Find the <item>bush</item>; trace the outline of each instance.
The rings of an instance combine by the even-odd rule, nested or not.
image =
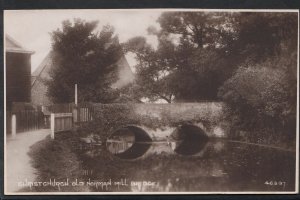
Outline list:
[[[131,114],[131,105],[129,104],[104,104],[97,103],[93,104],[93,106],[94,110],[93,121],[83,125],[77,130],[79,134],[79,135],[84,136],[89,135],[93,135],[97,136],[96,140],[105,141],[108,136],[116,129],[129,124],[134,124],[138,123],[133,119],[129,117],[133,114]]]
[[[296,132],[296,97],[295,82],[291,76],[289,76],[289,61],[284,62],[283,58],[272,61],[266,61],[255,65],[251,65],[240,67],[234,75],[228,80],[224,84],[219,91],[219,95],[230,107],[225,112],[230,120],[232,128],[231,136],[235,138],[239,137],[241,132],[247,133],[244,138],[253,141],[251,142],[277,143],[295,140]]]

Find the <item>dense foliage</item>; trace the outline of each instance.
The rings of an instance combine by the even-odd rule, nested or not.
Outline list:
[[[136,93],[151,100],[163,99],[168,102],[177,101],[189,101],[212,100],[217,98],[217,89],[231,73],[234,66],[229,65],[230,49],[231,42],[235,39],[235,34],[229,22],[231,19],[230,15],[222,13],[217,14],[198,12],[167,12],[162,14],[158,21],[161,27],[161,30],[155,30],[152,26],[148,30],[150,34],[154,34],[158,40],[158,44],[157,49],[146,43],[146,39],[142,37],[131,38],[126,44],[127,50],[135,54],[138,62],[136,67],[137,71]]]
[[[165,12],[159,17],[160,30],[149,26],[149,34],[157,35],[158,43],[157,49],[147,43],[145,38],[141,37],[132,38],[126,44],[127,50],[135,54],[137,59],[137,80],[134,86],[134,95],[147,98],[151,101],[163,99],[170,103],[176,101],[224,100],[231,108],[227,110],[228,118],[232,124],[232,136],[242,134],[255,138],[252,140],[267,142],[268,137],[277,138],[283,134],[285,139],[291,139],[295,137],[296,126],[297,72],[297,13],[228,13],[188,12]]]
[[[265,143],[294,140],[296,131],[296,111],[297,89],[297,19],[294,14],[263,14],[252,14],[242,15],[241,21],[246,23],[241,27],[240,36],[242,44],[247,44],[244,48],[245,55],[242,55],[243,60],[234,74],[219,88],[219,96],[229,104],[231,108],[228,114],[231,118],[231,121],[234,128],[233,135],[237,134],[240,131],[244,131],[249,140],[260,141]]]
[[[61,29],[51,32],[52,40],[52,47],[55,57],[54,69],[51,72],[51,80],[48,84],[48,94],[52,99],[54,103],[59,103],[74,102],[74,85],[78,83],[78,95],[79,101],[83,101],[108,102],[115,98],[117,92],[112,90],[110,86],[116,79],[116,70],[117,66],[115,64],[119,59],[122,53],[117,37],[113,37],[114,33],[113,28],[109,26],[104,26],[100,32],[96,32],[97,21],[87,22],[76,18],[73,23],[69,21],[64,21]]]

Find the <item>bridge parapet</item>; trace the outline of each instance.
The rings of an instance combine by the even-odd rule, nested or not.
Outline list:
[[[133,125],[141,128],[147,132],[152,138],[157,139],[163,138],[171,135],[174,130],[185,124],[188,124],[196,126],[200,128],[210,137],[226,137],[226,124],[224,127],[224,119],[223,115],[225,104],[222,102],[200,102],[198,103],[183,103],[161,104],[145,104],[141,103],[133,104],[96,104],[101,109],[96,109],[96,111],[100,117],[99,122],[106,120],[108,125],[114,126],[114,122],[116,124],[113,130],[129,125]],[[118,121],[122,121],[123,122],[118,124]],[[116,116],[111,116],[113,114]],[[119,116],[123,115],[123,117]]]
[[[221,117],[222,116],[224,103],[220,102],[203,102],[199,103],[183,103],[161,104],[134,104],[134,110],[136,114],[141,115],[152,117],[160,118],[160,119],[164,117],[176,118],[179,120],[194,120],[198,118],[217,119]]]

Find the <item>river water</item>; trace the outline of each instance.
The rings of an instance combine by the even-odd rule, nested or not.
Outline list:
[[[185,141],[167,141],[145,142],[135,142],[128,137],[124,140],[112,140],[108,141],[105,149],[96,147],[81,152],[83,178],[92,183],[90,187],[91,191],[107,192],[210,192],[214,191],[225,192],[283,191],[295,191],[295,163],[296,153],[277,149],[229,141],[225,139],[214,139],[210,138],[204,141],[200,141],[196,139]]]

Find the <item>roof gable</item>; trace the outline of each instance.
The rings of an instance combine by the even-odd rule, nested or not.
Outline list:
[[[131,69],[125,56],[123,55],[116,64],[118,65],[118,80],[114,83],[112,85],[113,88],[121,88],[127,85],[133,81],[135,77]]]
[[[53,51],[50,51],[41,63],[34,71],[32,74],[32,83],[31,81],[32,87],[35,84],[37,79],[49,79],[50,77],[49,72],[53,66],[53,58],[54,54]]]
[[[24,48],[21,44],[12,38],[11,36],[7,35],[5,37],[5,48],[6,52],[21,53],[32,54],[35,52]]]
[[[51,67],[53,56],[53,51],[50,51],[43,60],[40,64],[34,71],[32,74],[32,76],[39,76],[47,66]]]
[[[121,88],[132,82],[135,78],[133,73],[124,55],[123,54],[117,62],[116,62],[118,74],[118,80],[110,86],[114,88]],[[53,60],[55,56],[53,51],[50,51],[48,54],[41,63],[34,71],[32,74],[32,83],[31,81],[32,87],[38,81],[36,80],[41,80],[50,79],[50,72],[53,68],[54,66],[54,62]]]

